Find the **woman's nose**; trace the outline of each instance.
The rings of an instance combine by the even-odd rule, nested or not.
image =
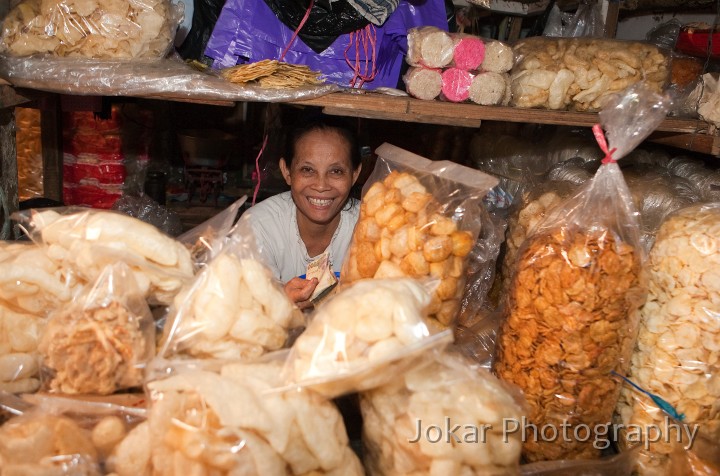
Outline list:
[[[314,183],[315,188],[318,190],[327,190],[330,188],[330,184],[328,178],[325,174],[318,174],[316,179]]]

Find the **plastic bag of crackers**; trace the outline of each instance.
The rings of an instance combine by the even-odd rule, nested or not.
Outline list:
[[[144,396],[127,394],[95,399],[68,398],[35,394],[24,399],[0,394],[0,406],[15,415],[0,427],[0,475],[68,475],[97,476],[113,473],[116,458],[115,454],[128,434],[145,420]],[[122,462],[121,465],[127,465],[131,462]]]
[[[155,329],[152,314],[137,286],[132,272],[123,262],[107,266],[96,282],[86,288],[72,303],[57,310],[49,317],[39,341],[41,387],[49,392],[76,395],[108,395],[119,390],[140,387],[143,383],[145,364],[153,357],[155,349]]]
[[[118,451],[116,469],[118,476],[174,475],[336,475],[359,476],[363,474],[360,462],[348,444],[348,438],[341,414],[332,402],[311,391],[284,387],[279,376],[285,351],[263,357],[262,361],[252,362],[206,361],[158,362],[149,376],[147,386],[151,402],[147,423],[142,424],[135,435],[128,435],[122,452]]]
[[[465,285],[467,258],[474,246],[481,227],[481,201],[487,192],[497,184],[498,180],[477,170],[447,161],[431,161],[389,144],[383,144],[376,151],[378,158],[374,169],[363,188],[359,219],[341,273],[341,286],[365,278],[411,277],[419,279],[429,277],[439,280],[428,309],[431,318],[441,327],[451,326],[457,317]]]
[[[183,15],[182,9],[174,6],[170,0],[20,0],[3,20],[0,42],[0,53],[11,56],[30,56],[34,54],[48,54],[53,56],[104,59],[163,58],[172,47],[176,28]]]
[[[366,449],[366,467],[370,475],[489,475],[518,474],[522,443],[520,432],[503,432],[523,420],[526,410],[521,394],[515,388],[499,380],[485,369],[480,368],[468,359],[454,352],[433,352],[416,366],[386,385],[359,395],[363,419],[363,439]]]
[[[221,250],[205,264],[204,268],[178,293],[169,309],[158,353],[162,358],[207,358],[240,360],[257,358],[265,353],[283,348],[288,338],[288,329],[303,324],[300,312],[287,297],[269,269],[263,263],[247,218],[242,216],[235,230],[227,237],[221,235],[208,240],[208,250]]]
[[[594,177],[562,204],[552,209],[521,246],[506,301],[506,320],[502,327],[494,369],[500,378],[518,385],[523,391],[530,406],[529,422],[540,428],[550,426],[563,434],[561,438],[529,438],[524,445],[524,455],[528,461],[597,458],[601,452],[595,440],[611,421],[621,385],[611,372],[624,375],[628,369],[637,329],[638,309],[643,303],[646,291],[642,278],[643,251],[639,239],[639,219],[616,159],[623,157],[641,142],[664,118],[670,101],[650,91],[638,88],[616,98],[599,115],[608,134],[610,149],[599,125],[593,129],[606,157]]]
[[[720,203],[685,207],[667,218],[660,228],[648,261],[649,295],[641,310],[638,338],[628,377],[643,389],[662,398],[684,416],[681,422],[675,422],[646,395],[625,385],[617,408],[620,421],[628,428],[635,426],[643,428],[640,441],[628,432],[621,432],[621,442],[625,447],[644,442],[638,456],[638,473],[650,475],[667,475],[675,439],[679,439],[683,446],[690,446],[693,427],[705,439],[717,442],[720,438],[720,364],[718,357],[720,350]],[[655,441],[651,428],[671,428],[668,423],[678,423],[678,432]]]

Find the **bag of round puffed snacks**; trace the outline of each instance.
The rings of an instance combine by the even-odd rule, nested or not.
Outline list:
[[[494,370],[499,377],[521,387],[530,406],[528,422],[539,427],[566,428],[570,437],[553,439],[531,438],[524,442],[523,454],[528,461],[571,459],[594,459],[601,455],[595,440],[611,421],[620,390],[620,381],[613,373],[623,375],[627,372],[637,330],[638,310],[644,301],[647,290],[641,271],[645,253],[640,241],[639,217],[616,160],[628,154],[664,119],[669,103],[667,99],[640,88],[634,88],[624,95],[612,98],[600,114],[600,119],[608,134],[609,148],[599,124],[593,129],[606,156],[596,174],[573,195],[550,210],[544,220],[538,223],[518,251],[506,304],[506,319],[501,330]],[[580,431],[581,427],[590,429],[587,439]]]
[[[497,179],[476,170],[447,161],[432,161],[388,144],[384,144],[377,149],[378,159],[374,169],[363,188],[359,219],[354,231],[352,241],[343,264],[340,282],[341,286],[366,278],[383,278],[408,277],[417,279],[432,278],[440,281],[431,295],[428,312],[436,327],[449,328],[457,319],[466,282],[467,261],[476,244],[482,225],[482,200],[486,193],[497,184]]]
[[[333,403],[308,390],[283,388],[280,373],[285,352],[250,363],[195,361],[168,362],[155,369],[160,373],[150,375],[147,387],[151,400],[148,424],[144,434],[139,434],[133,450],[124,454],[126,460],[140,463],[137,474],[175,475],[186,474],[303,475],[307,474],[361,476],[363,472],[360,462],[348,444],[348,438],[341,415]],[[134,473],[119,473],[119,476],[130,476]]]
[[[449,475],[518,474],[521,448],[521,431],[509,431],[520,426],[526,411],[520,393],[460,355],[448,352],[436,352],[428,360],[377,389],[361,393],[360,400],[363,419],[363,440],[367,450],[365,460],[370,475]]]
[[[452,341],[452,334],[449,329],[433,334],[426,323],[424,311],[430,300],[428,288],[432,288],[432,283],[424,284],[409,278],[389,278],[358,281],[342,289],[319,307],[314,313],[306,330],[298,338],[291,349],[283,371],[288,383],[310,388],[330,398],[345,394],[373,388],[388,382],[415,364],[429,349],[443,347]]]
[[[0,41],[0,53],[10,56],[23,57],[38,54],[46,54],[63,57],[79,57],[99,59],[121,59],[162,58],[170,51],[178,24],[182,17],[182,9],[175,6],[169,0],[20,0],[3,19]]]
[[[647,265],[649,284],[648,298],[641,310],[638,337],[628,377],[644,390],[665,400],[684,418],[676,423],[646,395],[628,386],[623,388],[617,412],[622,425],[642,428],[639,439],[628,431],[620,432],[622,447],[641,446],[637,460],[637,470],[640,474],[657,475],[669,474],[668,465],[677,442],[686,447],[693,445],[692,433],[695,429],[699,436],[714,442],[720,441],[720,365],[717,356],[720,351],[720,203],[689,206],[671,215],[661,225]],[[648,441],[653,428],[669,428],[668,422],[678,424],[678,432],[655,441]]]

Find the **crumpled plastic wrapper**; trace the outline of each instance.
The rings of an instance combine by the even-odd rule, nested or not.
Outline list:
[[[15,86],[65,94],[108,96],[152,96],[157,98],[232,101],[252,101],[275,102],[308,99],[322,96],[340,89],[336,84],[328,84],[279,89],[265,88],[255,85],[238,85],[225,80],[215,74],[199,71],[176,57],[150,61],[102,60],[84,58],[28,57],[0,57],[0,77]]]
[[[428,349],[446,345],[453,340],[449,329],[432,335],[425,321],[423,312],[430,300],[429,293],[420,282],[409,278],[389,278],[357,281],[348,287],[344,287],[335,295],[321,305],[313,315],[307,329],[296,341],[292,348],[283,373],[290,383],[311,388],[328,397],[336,397],[343,394],[372,388],[392,380]]]
[[[45,53],[60,57],[75,56],[105,59],[162,58],[172,46],[177,26],[183,12],[168,0],[109,1],[105,0],[21,0],[8,14],[3,21],[2,37],[0,41],[0,52],[12,56],[28,56]]]
[[[461,356],[449,353],[437,353],[425,362],[384,386],[361,394],[361,408],[363,416],[363,440],[367,449],[365,460],[370,475],[417,475],[518,474],[522,442],[520,432],[504,434],[503,430],[507,420],[520,422],[525,413],[524,401],[517,390],[500,381],[486,370],[478,368]],[[459,425],[453,434],[442,433],[437,441],[438,431],[428,429],[433,426],[442,430]]]
[[[193,276],[193,264],[188,250],[183,244],[164,234],[154,226],[118,212],[95,210],[70,209],[60,212],[53,209],[31,210],[28,215],[16,215],[33,240],[48,247],[47,256],[59,266],[70,269],[77,278],[90,283],[96,280],[106,266],[121,261],[125,262],[133,272],[139,288],[151,304],[169,304],[185,282]]]
[[[720,364],[717,359],[720,348],[720,207],[716,204],[700,204],[683,209],[667,218],[660,229],[647,266],[649,274],[649,295],[642,309],[638,338],[632,360],[629,378],[643,389],[663,398],[685,417],[682,424],[699,425],[699,434],[712,442],[720,440]],[[625,386],[616,411],[624,425],[663,425],[667,416],[649,397]],[[676,437],[669,438],[648,442],[649,447],[642,447],[638,455],[638,469],[640,474],[665,475]],[[690,443],[686,434],[680,430],[678,443],[686,446]],[[633,446],[621,432],[621,444]],[[642,435],[649,435],[644,429]]]
[[[147,387],[152,399],[148,422],[140,425],[123,441],[115,455],[117,463],[113,468],[119,476],[202,474],[301,475],[311,474],[361,476],[363,472],[360,462],[348,445],[348,438],[341,415],[332,403],[309,391],[294,389],[279,389],[282,383],[278,378],[282,363],[278,360],[251,364],[230,363],[222,365],[219,371],[215,372],[197,367],[178,368],[170,377],[149,382]]]

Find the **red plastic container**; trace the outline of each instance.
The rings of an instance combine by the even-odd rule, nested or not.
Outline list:
[[[705,58],[708,54],[709,39],[712,35],[712,49],[709,56],[714,59],[720,58],[720,31],[714,31],[710,28],[699,28],[694,26],[686,25],[681,30],[674,48],[678,51],[693,56]]]

